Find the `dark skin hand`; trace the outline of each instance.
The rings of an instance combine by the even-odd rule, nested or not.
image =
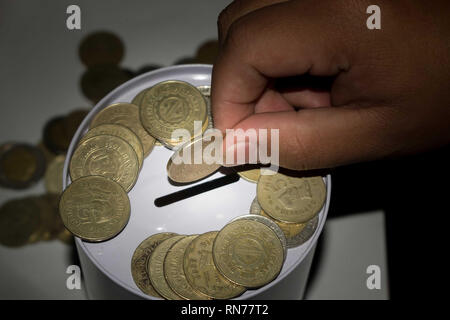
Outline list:
[[[261,0],[234,1],[219,16],[219,39],[221,50],[213,69],[212,84],[212,107],[215,127],[223,131],[228,128],[280,129],[280,165],[292,169],[303,170],[333,167],[351,163],[418,152],[450,143],[450,15],[450,0],[433,1],[407,0],[370,2],[366,1],[305,0],[293,1]],[[303,84],[285,91],[274,85],[285,77],[306,76],[313,78],[329,77],[329,88],[310,88]],[[368,15],[365,8],[376,3],[381,9],[381,30],[370,30],[365,26]]]

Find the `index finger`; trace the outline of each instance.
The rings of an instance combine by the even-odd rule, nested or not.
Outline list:
[[[334,75],[345,68],[346,62],[337,52],[337,46],[341,44],[335,31],[327,20],[330,8],[328,3],[311,4],[302,2],[286,2],[259,9],[237,19],[230,27],[213,70],[212,79],[212,109],[215,126],[221,130],[232,128],[244,119],[254,113],[255,104],[263,93],[268,83],[268,79],[304,74],[308,72],[312,75]]]

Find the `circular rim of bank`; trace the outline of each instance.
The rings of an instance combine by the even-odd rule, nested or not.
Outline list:
[[[142,90],[162,81],[171,80],[179,80],[184,81],[196,86],[209,86],[211,82],[211,78],[212,66],[203,64],[188,64],[167,67],[148,72],[132,79],[119,86],[99,101],[85,118],[78,128],[71,142],[64,165],[63,178],[63,186],[65,190],[70,183],[69,166],[71,157],[84,133],[89,127],[90,123],[97,113],[104,108],[114,103],[128,101],[121,101],[120,98],[131,91],[137,93]],[[302,247],[303,251],[290,259],[292,264],[283,269],[280,273],[274,280],[260,288],[252,290],[248,290],[242,295],[235,298],[239,300],[252,298],[268,290],[290,275],[292,271],[296,269],[315,246],[324,226],[329,209],[331,193],[331,177],[329,174],[323,177],[326,187],[326,198],[323,206],[318,215],[319,219],[319,224],[313,235]],[[75,238],[78,250],[82,250],[85,255],[89,258],[91,263],[114,283],[129,293],[144,299],[155,300],[159,299],[145,294],[136,286],[130,285],[106,268],[87,247],[85,242],[76,236]],[[249,209],[234,216],[229,219],[230,220],[249,213]],[[249,195],[248,208],[250,207],[253,198]],[[173,230],[167,230],[167,232],[177,232]],[[150,229],[148,236],[151,236]],[[250,182],[244,180],[246,184]],[[128,224],[124,229],[128,229]],[[214,230],[205,230],[205,232]],[[289,258],[289,249],[287,255]],[[229,222],[227,220],[224,225]]]

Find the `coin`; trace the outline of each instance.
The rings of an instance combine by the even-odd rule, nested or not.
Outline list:
[[[157,84],[146,91],[140,106],[140,118],[144,127],[151,135],[167,145],[172,147],[180,144],[181,140],[173,139],[172,136],[173,131],[177,129],[185,129],[189,133],[191,138],[201,134],[203,132],[194,132],[194,121],[201,121],[202,125],[202,129],[206,129],[205,124],[207,117],[207,109],[206,102],[201,93],[194,86],[182,81],[169,80]]]
[[[79,143],[81,143],[87,140],[88,138],[99,135],[109,135],[116,136],[123,139],[131,145],[137,156],[139,164],[139,168],[142,167],[144,155],[142,143],[136,135],[136,134],[126,127],[118,124],[103,124],[89,130],[82,138]]]
[[[47,149],[56,154],[63,154],[67,152],[69,146],[71,141],[71,137],[67,133],[66,125],[66,121],[64,116],[58,116],[49,120],[45,125],[43,131],[43,142]]]
[[[180,240],[186,236],[182,235],[177,235],[163,241],[155,248],[149,258],[148,263],[147,269],[150,279],[151,283],[156,291],[163,297],[166,299],[175,300],[179,300],[182,298],[176,294],[169,286],[164,276],[164,260],[170,247]]]
[[[259,178],[261,174],[261,166],[259,165],[248,164],[246,165],[238,166],[233,168],[237,171],[237,172],[239,176],[248,181],[253,183],[257,183]]]
[[[270,217],[266,217],[262,215],[258,215],[248,214],[249,215],[245,215],[239,216],[231,220],[230,222],[232,222],[244,219],[245,220],[253,220],[262,223],[271,229],[277,236],[282,244],[283,250],[283,261],[284,261],[287,255],[287,241],[285,235],[282,230]]]
[[[314,218],[306,223],[286,223],[273,219],[262,210],[258,202],[256,196],[251,205],[250,212],[251,214],[260,215],[268,218],[273,220],[280,228],[283,232],[286,238],[286,242],[287,248],[291,248],[296,247],[306,242],[309,238],[306,237],[308,232],[302,232],[309,222],[310,224]]]
[[[214,299],[229,299],[241,295],[246,289],[245,287],[235,284],[224,277],[217,269],[214,263],[212,250],[214,241],[218,232],[216,231],[212,231],[200,235],[191,242],[186,249],[183,260],[183,267],[186,278],[191,286],[196,290]]]
[[[262,223],[257,221],[245,219],[241,219],[228,224],[217,234],[212,251],[215,265],[222,275],[233,282],[249,288],[261,287],[275,279],[281,270],[284,258],[284,252],[282,244],[280,240],[273,230]]]
[[[27,188],[41,179],[45,172],[46,162],[44,154],[39,148],[27,144],[7,143],[0,146],[0,185],[8,188],[19,189]]]
[[[24,198],[22,199],[10,200],[2,205],[0,209],[0,244],[10,247],[17,247],[22,246],[31,241],[35,241],[34,237],[39,233],[40,221],[39,209],[31,198]]]
[[[46,167],[50,164],[55,157],[56,156],[53,152],[48,149],[42,141],[41,141],[37,144],[37,148],[41,151],[44,156],[46,164]],[[0,148],[1,150],[1,146]]]
[[[205,151],[212,149],[205,149],[208,148],[213,147],[214,140],[208,141],[205,139],[198,138],[193,141],[186,144],[176,151],[169,160],[167,166],[167,171],[169,178],[173,181],[180,183],[188,183],[200,180],[212,174],[220,168],[219,159],[215,159],[215,151],[210,153]],[[196,150],[201,150],[201,154],[196,158]],[[199,160],[197,164],[195,160]]]
[[[143,97],[145,93],[148,89],[147,87],[146,89],[145,89],[141,91],[135,96],[131,102],[133,104],[139,107],[140,107]]]
[[[98,135],[87,139],[79,144],[72,157],[70,163],[70,174],[72,181],[84,176],[96,175],[100,175],[115,181],[119,183],[127,193],[133,187],[138,177],[139,167],[138,159],[134,150],[125,140],[116,136],[106,135]]]
[[[123,188],[117,183],[111,180],[101,176],[86,176],[78,179],[74,181],[66,188],[61,197],[59,207],[59,211],[63,222],[65,226],[71,233],[80,238],[87,241],[96,242],[107,240],[115,236],[123,230],[129,220],[130,214],[130,202],[127,194]]]
[[[131,102],[131,103],[140,107],[143,97],[145,93],[149,88],[147,88],[141,91],[135,96]],[[159,140],[155,139],[155,146],[162,146],[162,144]]]
[[[197,89],[201,92],[204,97],[206,101],[208,114],[208,129],[210,129],[214,127],[212,115],[211,105],[211,101],[210,97],[211,93],[211,87],[209,86],[198,86]]]
[[[83,74],[80,81],[81,90],[85,97],[92,101],[93,103],[97,103],[111,91],[132,78],[129,73],[115,65],[97,65],[89,67]]]
[[[273,218],[282,222],[303,223],[313,218],[320,210],[325,202],[326,192],[325,184],[321,176],[311,177],[298,177],[288,176],[279,172],[272,175],[261,175],[257,185],[257,193],[258,201],[265,212]]]
[[[45,185],[47,192],[56,194],[60,194],[63,190],[63,186],[62,182],[63,176],[63,170],[65,159],[65,155],[56,156],[48,166],[44,177]]]
[[[46,224],[46,232],[48,232],[51,239],[57,239],[68,244],[72,244],[73,240],[73,236],[71,232],[66,229],[59,213],[59,205],[60,195],[56,194],[46,194],[37,198],[41,200],[44,205],[44,209],[49,211],[44,216],[50,220]]]
[[[218,55],[219,49],[219,45],[217,40],[209,40],[200,45],[199,47],[196,54],[196,59],[200,62],[198,63],[214,64],[215,61]]]
[[[40,219],[40,223],[39,230],[34,238],[29,241],[34,242],[45,240],[51,240],[56,236],[57,232],[54,227],[54,218],[56,217],[57,211],[56,212],[50,202],[47,198],[47,195],[40,195],[42,196],[32,197],[32,198],[39,210],[38,212]]]
[[[209,297],[198,292],[189,284],[184,273],[183,262],[185,251],[190,242],[198,236],[196,235],[191,235],[180,240],[171,247],[167,253],[164,262],[164,273],[166,281],[172,290],[182,298],[192,300],[207,300]]]
[[[120,38],[111,32],[99,31],[87,35],[82,41],[79,48],[79,56],[83,64],[89,67],[100,64],[119,64],[124,55],[125,48]]]
[[[165,240],[177,235],[177,233],[165,232],[152,235],[141,242],[134,252],[131,263],[131,271],[133,279],[135,283],[140,290],[148,295],[161,298],[161,297],[153,287],[150,280],[149,275],[147,271],[147,267],[148,261],[150,256],[154,250],[159,244]]]
[[[78,109],[69,113],[64,119],[64,126],[66,135],[69,139],[71,141],[81,123],[88,114],[90,110],[84,109]]]
[[[147,157],[153,149],[155,142],[155,138],[148,134],[142,125],[139,118],[139,107],[133,104],[127,103],[115,103],[101,110],[94,118],[91,123],[90,128],[98,126],[101,124],[119,124],[128,128],[136,134],[140,140],[142,144],[144,152],[144,157]]]

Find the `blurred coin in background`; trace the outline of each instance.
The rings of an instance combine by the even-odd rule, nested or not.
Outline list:
[[[0,146],[0,185],[8,188],[19,189],[27,188],[42,178],[45,172],[46,164],[45,156],[39,148],[27,144],[7,143]]]
[[[33,200],[32,198],[19,199],[11,200],[3,204],[0,209],[0,244],[11,247],[18,247],[35,241],[34,237],[40,232],[40,221],[39,208]]]
[[[121,61],[124,55],[125,49],[124,44],[118,36],[110,32],[104,31],[98,31],[87,35],[82,41],[79,48],[79,56],[83,64],[90,67],[101,64],[109,64],[118,65]]]
[[[96,65],[89,68],[83,73],[80,83],[81,89],[85,97],[95,103],[99,101],[110,92],[117,87],[133,77],[125,70],[113,64],[104,64],[102,65]]]
[[[66,136],[70,138],[71,141],[73,137],[84,118],[86,117],[89,112],[89,108],[84,108],[82,109],[78,109],[74,110],[67,115],[64,120],[64,127]]]
[[[64,155],[60,155],[55,157],[52,162],[48,166],[44,178],[45,182],[45,186],[48,193],[53,194],[58,194],[58,195],[62,192],[63,188],[62,180],[65,157]]]
[[[64,116],[58,116],[49,120],[44,127],[43,132],[43,142],[46,148],[55,154],[63,154],[67,152],[69,146],[71,141],[71,137],[67,134],[65,118]]]

